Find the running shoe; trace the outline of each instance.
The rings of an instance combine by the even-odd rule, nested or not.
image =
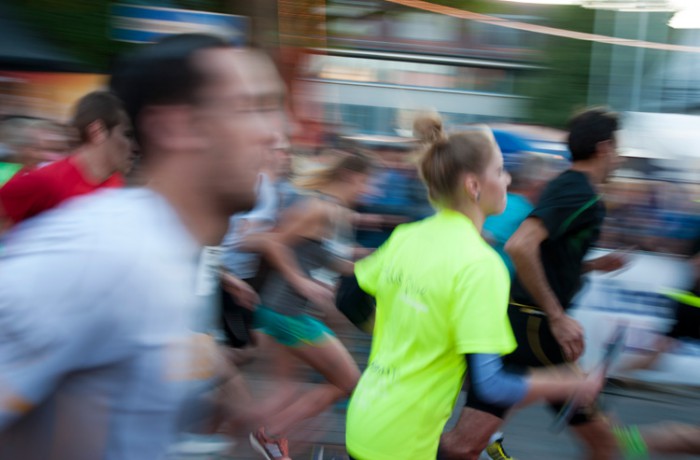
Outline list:
[[[288,443],[287,439],[283,438],[276,438],[268,437],[265,433],[264,428],[259,428],[256,432],[250,433],[249,438],[251,445],[255,451],[261,455],[267,460],[292,460],[289,456]]]
[[[503,446],[503,437],[495,440],[487,447],[486,451],[489,457],[493,460],[516,460],[507,454]]]
[[[634,460],[644,459],[648,458],[648,448],[637,426],[613,426],[613,432],[618,442],[618,446],[622,452],[625,459]]]
[[[225,436],[221,435],[183,434],[174,445],[169,448],[169,452],[167,458],[171,460],[204,456],[222,455],[231,451],[235,444],[235,441]]]

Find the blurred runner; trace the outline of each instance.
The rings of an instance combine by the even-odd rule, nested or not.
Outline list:
[[[17,174],[0,189],[0,227],[5,229],[17,223],[55,207],[73,197],[86,194],[101,188],[120,187],[124,182],[122,175],[130,170],[134,148],[131,132],[131,124],[121,103],[116,96],[106,92],[93,92],[83,97],[77,104],[72,124],[79,131],[81,144],[71,156]]]
[[[526,155],[510,174],[512,179],[507,196],[507,204],[504,212],[498,215],[489,216],[485,221],[483,231],[484,237],[499,254],[508,268],[512,280],[515,275],[515,268],[505,249],[505,244],[534,209],[534,205],[548,180],[552,178],[551,170],[547,168],[548,160],[544,157],[531,154]]]
[[[328,286],[312,278],[323,278],[320,272],[325,269],[337,273],[352,273],[352,248],[348,241],[348,234],[351,230],[352,207],[366,187],[372,163],[368,157],[358,154],[342,154],[324,167],[308,174],[297,181],[298,186],[313,193],[301,199],[284,214],[274,231],[250,236],[247,244],[257,247],[273,267],[260,290],[261,305],[255,310],[254,326],[274,342],[275,367],[282,382],[289,378],[290,365],[294,356],[309,365],[325,377],[328,382],[295,396],[292,403],[278,402],[282,407],[256,432],[251,435],[251,444],[267,459],[289,459],[286,435],[301,421],[320,413],[338,400],[351,394],[359,378],[360,373],[352,357],[333,333],[319,318],[333,312],[333,295]]]
[[[689,287],[690,291],[669,290],[663,293],[673,301],[673,320],[672,327],[665,333],[658,336],[650,351],[643,356],[636,357],[624,364],[621,370],[622,372],[653,367],[662,356],[677,347],[682,339],[700,340],[700,237],[697,237],[692,245],[691,254],[686,261],[692,273],[692,286]]]
[[[700,455],[700,426],[671,422],[663,422],[657,424],[640,427],[636,426],[620,427],[615,428],[615,434],[621,446],[625,459],[632,460],[649,458],[649,454],[664,454],[664,459],[670,455]]]
[[[106,191],[73,200],[70,204],[17,225],[8,236],[6,249],[0,259],[0,418],[0,458],[31,460],[153,460],[163,457],[183,417],[183,404],[193,389],[213,384],[217,373],[226,375],[225,389],[240,388],[240,378],[221,360],[213,340],[192,327],[208,308],[195,292],[197,264],[203,245],[217,245],[225,233],[230,215],[250,209],[254,204],[260,157],[274,140],[264,115],[265,104],[251,68],[255,63],[248,51],[232,49],[219,39],[199,34],[169,37],[156,45],[139,48],[136,54],[118,64],[110,85],[123,101],[130,119],[136,120],[135,133],[140,142],[147,187]],[[230,411],[243,402],[237,393],[230,393]],[[110,137],[99,124],[94,129],[99,136]]]
[[[672,291],[667,294],[674,300],[674,319],[672,327],[664,334],[658,337],[652,349],[646,356],[641,356],[626,363],[621,371],[628,371],[653,367],[663,355],[679,346],[682,339],[700,340],[700,238],[697,238],[692,249],[692,255],[688,260],[693,273],[694,281],[690,292]],[[648,454],[700,454],[700,426],[687,425],[674,422],[664,422],[654,425],[641,427],[633,426],[615,427],[615,434],[626,458],[632,459],[647,458]]]
[[[264,164],[259,177],[256,207],[249,212],[235,215],[230,220],[229,229],[222,243],[222,254],[221,258],[224,272],[222,276],[222,315],[224,330],[229,344],[235,348],[241,348],[254,344],[251,329],[254,309],[259,301],[255,290],[260,288],[264,275],[259,273],[260,263],[260,254],[240,249],[247,235],[271,230],[275,225],[281,205],[277,187],[277,163],[289,155],[286,151],[287,146],[277,146],[264,155]]]
[[[551,181],[547,186],[534,209],[504,247],[514,262],[517,277],[513,282],[508,313],[518,345],[514,353],[503,358],[507,365],[522,368],[547,368],[576,361],[584,350],[584,338],[582,326],[565,312],[581,284],[581,274],[592,270],[611,271],[621,268],[626,260],[616,253],[584,262],[584,256],[598,238],[605,213],[605,209],[596,190],[597,184],[604,182],[617,163],[615,134],[618,128],[618,116],[601,109],[591,109],[575,116],[570,123],[569,146],[573,159],[572,167]],[[448,454],[445,458],[476,459],[487,446],[492,435],[502,423],[507,412],[506,408],[488,403],[470,386],[465,407],[456,428],[443,436],[443,447]],[[616,451],[616,443],[608,421],[594,407],[582,407],[570,421],[573,431],[587,446],[589,460],[612,460]],[[492,459],[509,459],[499,439],[487,448]],[[557,413],[562,405],[550,405]]]
[[[536,372],[526,377],[505,372],[499,355],[515,350],[516,344],[507,317],[509,277],[502,260],[479,234],[486,217],[503,211],[506,204],[506,189],[510,179],[504,170],[502,156],[491,133],[480,131],[457,133],[445,138],[440,124],[435,123],[431,135],[432,143],[421,161],[420,169],[431,200],[439,210],[435,215],[419,222],[399,226],[387,242],[374,253],[355,264],[356,287],[377,300],[376,319],[369,363],[352,397],[347,416],[347,448],[352,457],[359,460],[392,460],[399,459],[432,460],[436,458],[441,433],[450,415],[468,367],[470,384],[482,398],[503,409],[543,398],[561,401],[581,389],[591,401],[602,386],[601,378],[587,380],[572,374],[557,376]],[[345,294],[338,302],[351,301],[363,294],[350,295]]]
[[[269,150],[263,153],[263,160],[257,188],[257,199],[255,207],[249,212],[237,214],[231,217],[228,231],[222,242],[221,264],[223,268],[221,296],[222,306],[222,325],[228,344],[235,348],[247,348],[247,350],[239,350],[233,355],[240,363],[249,359],[251,347],[254,343],[252,331],[253,309],[257,306],[259,299],[255,290],[259,290],[264,278],[264,273],[260,273],[260,254],[245,250],[244,245],[245,238],[251,234],[269,231],[275,226],[279,213],[293,201],[290,191],[286,186],[291,166],[288,135],[289,124],[284,108],[284,99],[285,89],[282,81],[276,73],[274,65],[267,56],[261,53],[257,55],[260,62],[256,67],[260,74],[257,79],[260,86],[267,95],[267,106],[266,115],[271,128],[275,133],[275,141]]]
[[[385,242],[397,225],[422,219],[433,214],[434,210],[426,196],[425,186],[418,176],[416,165],[416,152],[414,146],[403,144],[394,144],[377,149],[381,160],[381,167],[377,168],[371,179],[369,190],[360,200],[359,212],[357,222],[357,240],[363,247],[375,249]],[[438,114],[432,112],[416,117],[413,132],[421,145],[420,152],[426,141],[426,126],[430,127],[436,120],[442,123]]]

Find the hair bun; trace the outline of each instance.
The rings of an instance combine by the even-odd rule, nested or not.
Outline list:
[[[416,117],[413,124],[413,135],[423,143],[434,144],[441,143],[446,140],[446,135],[444,131],[442,119],[437,112],[424,112]]]

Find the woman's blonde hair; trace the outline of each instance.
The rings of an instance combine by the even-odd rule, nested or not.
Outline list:
[[[369,174],[375,163],[370,156],[366,154],[357,152],[350,153],[346,152],[335,151],[331,154],[335,157],[328,164],[301,174],[294,180],[295,186],[308,190],[317,190],[337,181],[342,180],[347,173],[356,173]]]
[[[445,136],[443,129],[443,123],[440,115],[436,112],[423,112],[416,117],[413,124],[413,134],[420,142],[427,143],[433,143],[441,139]]]
[[[495,147],[495,141],[492,134],[485,129],[477,129],[446,135],[438,115],[437,119],[427,117],[415,120],[414,127],[418,125],[425,134],[424,138],[428,145],[419,159],[419,169],[420,175],[428,190],[430,200],[437,204],[449,204],[455,201],[458,191],[458,187],[461,177],[466,173],[482,174],[492,157]]]

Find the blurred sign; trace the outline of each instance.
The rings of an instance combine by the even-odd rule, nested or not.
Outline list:
[[[248,29],[248,18],[240,16],[189,10],[144,6],[117,4],[111,8],[112,24],[112,38],[116,40],[139,43],[147,43],[155,41],[164,36],[185,33],[202,33],[219,36],[236,45],[244,45],[247,39]]]
[[[286,46],[305,47],[326,47],[326,0],[280,0],[277,2],[279,21],[279,33],[281,43]]]
[[[649,158],[661,160],[674,160],[678,163],[682,163],[681,169],[687,167],[689,162],[700,157],[698,150],[692,147],[700,142],[700,116],[670,113],[630,112],[625,112],[623,122],[623,128],[618,134],[618,144],[623,155],[628,156]]]
[[[674,305],[662,292],[670,288],[685,289],[693,282],[686,261],[677,257],[646,253],[635,253],[630,255],[630,265],[625,269],[608,274],[594,272],[589,275],[585,286],[574,300],[572,314],[583,325],[586,336],[586,349],[581,361],[584,368],[590,368],[600,360],[608,340],[618,324],[626,324],[630,328],[626,341],[626,347],[618,365],[613,367],[611,375],[646,382],[696,386],[700,385],[700,342],[686,341],[666,355],[654,369],[624,373],[619,370],[627,362],[652,347],[656,334],[663,334],[673,326]],[[605,250],[594,250],[591,256],[596,257],[609,252]]]
[[[101,74],[62,73],[52,72],[28,72],[0,71],[0,116],[26,116],[51,119],[61,122],[67,121],[71,114],[71,110],[78,99],[91,91],[103,88],[106,82],[106,76]]]

